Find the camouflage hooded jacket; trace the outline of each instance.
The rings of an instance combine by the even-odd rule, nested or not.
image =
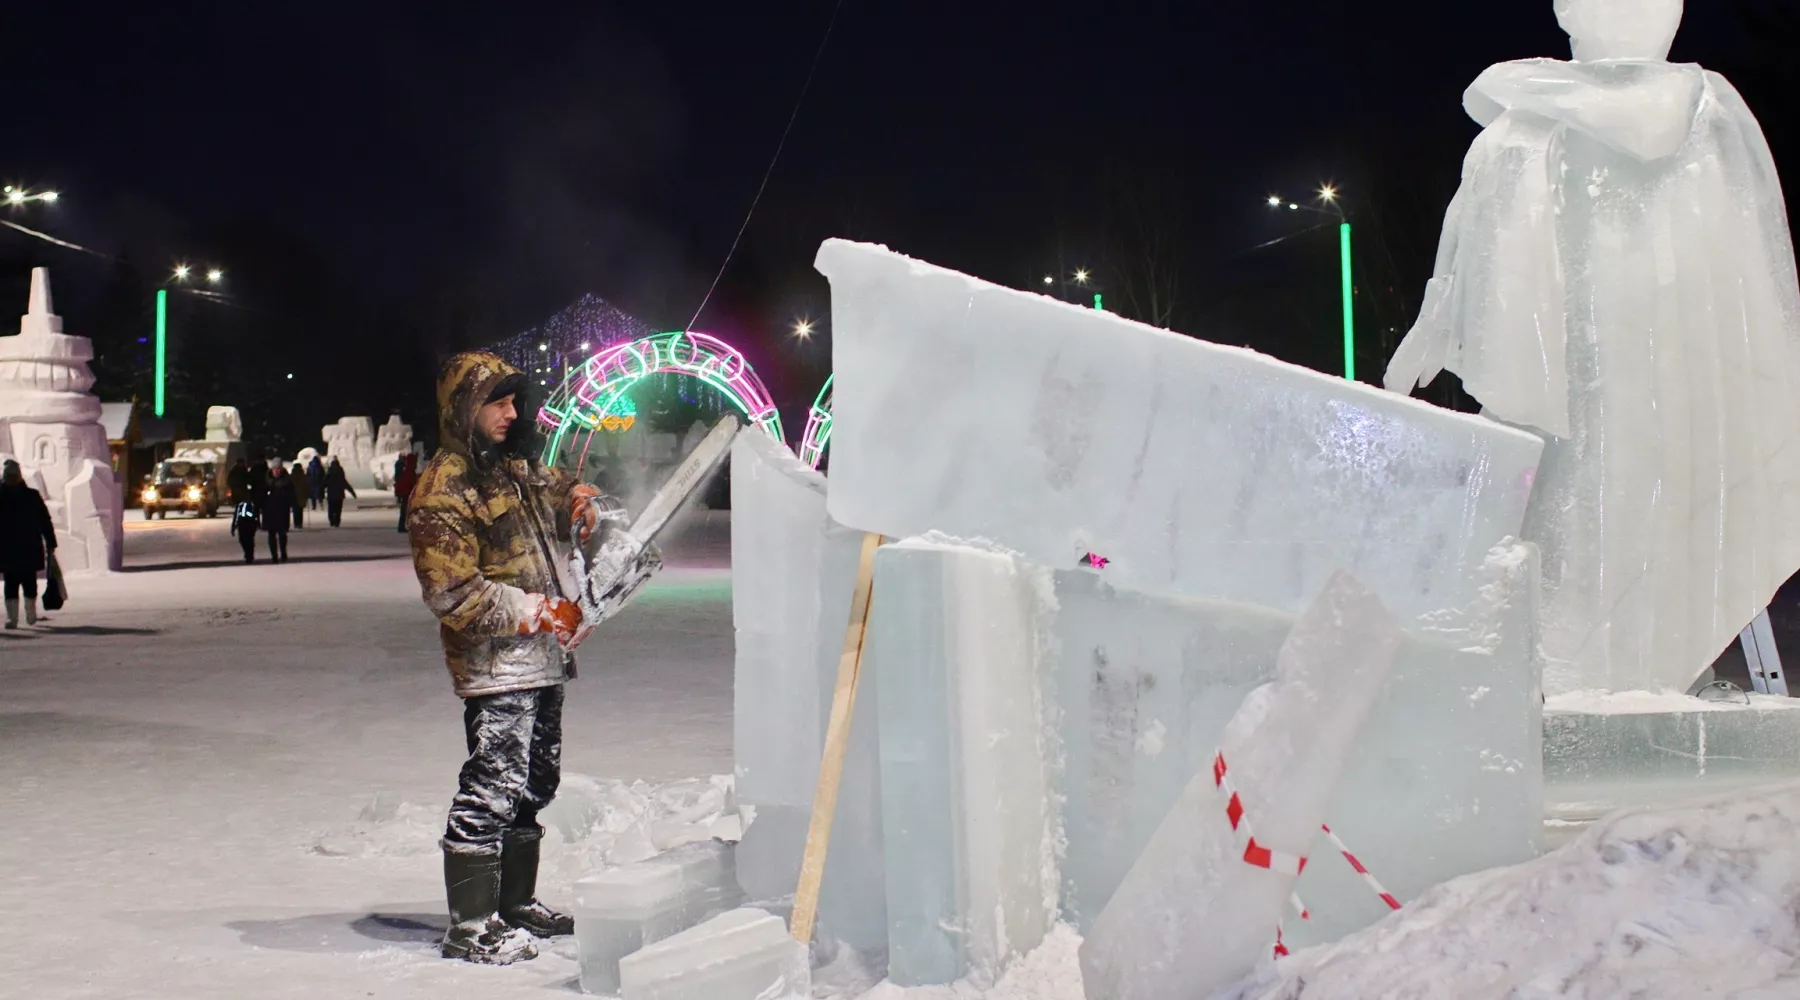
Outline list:
[[[566,509],[574,479],[527,457],[510,454],[477,437],[474,418],[496,385],[520,372],[493,354],[465,353],[449,360],[439,378],[440,445],[412,491],[407,522],[414,562],[426,604],[440,620],[440,636],[457,694],[462,698],[557,685],[574,676],[574,663],[550,633],[523,635],[517,633],[529,594],[560,596],[575,592],[556,545],[568,536]]]

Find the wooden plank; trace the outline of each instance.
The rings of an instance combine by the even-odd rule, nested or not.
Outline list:
[[[850,726],[860,682],[860,669],[870,607],[875,554],[883,539],[879,534],[869,533],[863,538],[858,571],[847,631],[841,655],[823,751],[821,765],[790,926],[792,935],[803,944],[810,944],[817,915],[817,907],[849,738]]]

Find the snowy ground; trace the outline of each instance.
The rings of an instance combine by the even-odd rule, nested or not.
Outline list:
[[[460,712],[390,510],[351,512],[340,530],[311,526],[290,536],[290,564],[245,566],[224,520],[127,521],[127,574],[70,582],[71,602],[45,629],[0,634],[0,919],[0,996],[73,998],[570,997],[576,973],[572,938],[519,967],[493,969],[440,960],[432,947],[446,920],[436,836],[463,754]],[[659,781],[731,772],[731,632],[727,531],[721,515],[703,515],[668,551],[669,570],[581,651],[582,676],[567,693],[565,773]],[[384,833],[357,852],[365,809]],[[568,903],[566,879],[542,887],[552,902]],[[319,853],[349,843],[353,858]]]

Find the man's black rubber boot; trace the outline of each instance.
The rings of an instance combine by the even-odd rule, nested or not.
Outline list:
[[[545,938],[573,934],[574,924],[572,916],[549,908],[535,898],[543,829],[534,827],[510,829],[506,832],[501,860],[500,916],[506,923]]]
[[[501,881],[501,857],[493,854],[468,854],[445,850],[444,865],[447,899],[452,923],[443,940],[441,950],[442,956],[483,964],[503,965],[536,957],[538,951],[529,934],[508,925],[497,913]]]

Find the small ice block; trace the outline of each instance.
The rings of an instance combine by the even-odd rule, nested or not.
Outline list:
[[[811,991],[808,948],[793,939],[781,918],[756,908],[739,908],[643,948],[620,961],[623,1000],[778,1000],[790,997],[807,997]]]
[[[693,923],[691,894],[684,889],[682,865],[653,858],[583,878],[575,883],[574,915],[579,956],[581,990],[590,993],[618,994],[620,987],[620,960],[648,944],[677,933]]]

